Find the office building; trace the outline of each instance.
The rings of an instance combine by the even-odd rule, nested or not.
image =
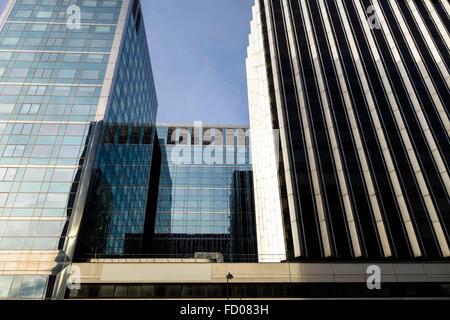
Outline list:
[[[260,253],[285,254],[288,260],[315,261],[327,260],[362,261],[395,261],[448,260],[450,236],[450,182],[448,172],[450,122],[449,117],[449,39],[445,26],[448,22],[449,4],[445,1],[313,0],[309,1],[279,0],[255,0],[247,63],[253,171],[255,182],[255,204],[257,220],[263,222],[258,231]],[[268,185],[277,186],[277,193]]]
[[[253,195],[248,128],[244,126],[202,126],[200,122],[193,125],[157,124],[155,135],[138,134],[133,138],[134,129],[142,132],[141,127],[114,125],[108,126],[104,144],[105,151],[100,152],[101,165],[93,171],[95,182],[87,201],[88,207],[84,216],[75,257],[76,262],[107,258],[124,259],[166,258],[171,259],[202,257],[225,261],[239,262],[257,261],[257,247],[253,203]],[[144,142],[138,142],[141,135]],[[156,141],[149,141],[152,136]]]
[[[148,49],[139,1],[10,0],[0,20],[0,181],[0,299],[39,299],[63,296],[82,221],[92,221],[93,233],[99,218],[108,222],[103,225],[104,242],[97,246],[99,250],[114,253],[121,253],[126,246],[136,247],[140,240],[136,221],[144,220],[152,151],[157,104]],[[102,215],[96,217],[97,209]]]
[[[161,156],[160,173],[154,233],[148,236],[152,244],[148,251],[154,256],[178,258],[193,258],[196,253],[219,253],[225,261],[241,262],[246,261],[257,261],[256,226],[254,216],[252,179],[249,146],[249,129],[244,126],[206,126],[196,122],[194,126],[157,124],[157,131]]]

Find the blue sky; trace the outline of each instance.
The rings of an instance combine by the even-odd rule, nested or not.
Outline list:
[[[248,111],[245,62],[250,26],[252,0],[141,0],[159,103],[157,122],[168,122],[191,123],[198,119],[205,123],[248,124]],[[0,8],[2,12],[8,0],[0,0]]]

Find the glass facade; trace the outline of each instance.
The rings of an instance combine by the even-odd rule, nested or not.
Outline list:
[[[151,251],[152,255],[164,257],[194,257],[195,252],[220,252],[226,261],[257,261],[257,249],[253,199],[253,186],[249,148],[249,136],[247,127],[219,126],[211,127],[156,125],[161,153],[161,164],[154,232]]]
[[[17,0],[9,3],[0,22],[0,298],[41,298],[52,291],[47,286],[72,257],[65,252],[77,229],[76,225],[84,208],[81,190],[89,186],[90,178],[88,163],[94,162],[95,176],[102,179],[92,179],[91,188],[94,192],[112,195],[107,204],[114,202],[114,212],[133,211],[132,215],[138,215],[146,204],[132,205],[130,199],[119,207],[117,199],[123,198],[123,189],[135,182],[130,180],[137,176],[148,177],[153,127],[157,106],[149,57],[139,1],[131,1],[44,0]],[[128,171],[125,180],[110,166],[128,161],[137,161],[143,166],[135,169],[140,173]],[[72,14],[67,8],[72,5],[78,6],[81,16],[79,27],[71,28],[68,22]],[[116,227],[122,220],[109,224],[107,233],[116,238],[118,234],[135,232]],[[126,127],[129,131],[130,141],[111,137],[114,127],[123,134]],[[132,194],[141,201],[144,197],[141,186],[146,186],[143,181]],[[113,251],[121,245],[109,243],[107,249]]]
[[[130,18],[125,26],[124,38],[117,65],[116,76],[111,95],[110,106],[105,115],[104,128],[94,169],[92,186],[84,218],[84,228],[79,251],[81,255],[113,255],[136,254],[141,252],[149,186],[157,105],[156,95],[145,31],[139,6],[133,6]]]

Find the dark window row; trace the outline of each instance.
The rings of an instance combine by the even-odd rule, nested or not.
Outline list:
[[[228,285],[220,283],[212,283],[208,284],[83,284],[80,289],[66,291],[66,298],[73,299],[97,298],[104,299],[145,298],[227,298],[227,296],[231,298],[375,298],[398,297],[450,297],[450,283],[383,283],[380,290],[369,290],[365,283],[233,283]]]

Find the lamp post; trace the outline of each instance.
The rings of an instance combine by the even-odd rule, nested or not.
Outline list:
[[[227,284],[227,300],[229,300],[229,280],[233,279],[233,275],[229,272],[226,276]]]

